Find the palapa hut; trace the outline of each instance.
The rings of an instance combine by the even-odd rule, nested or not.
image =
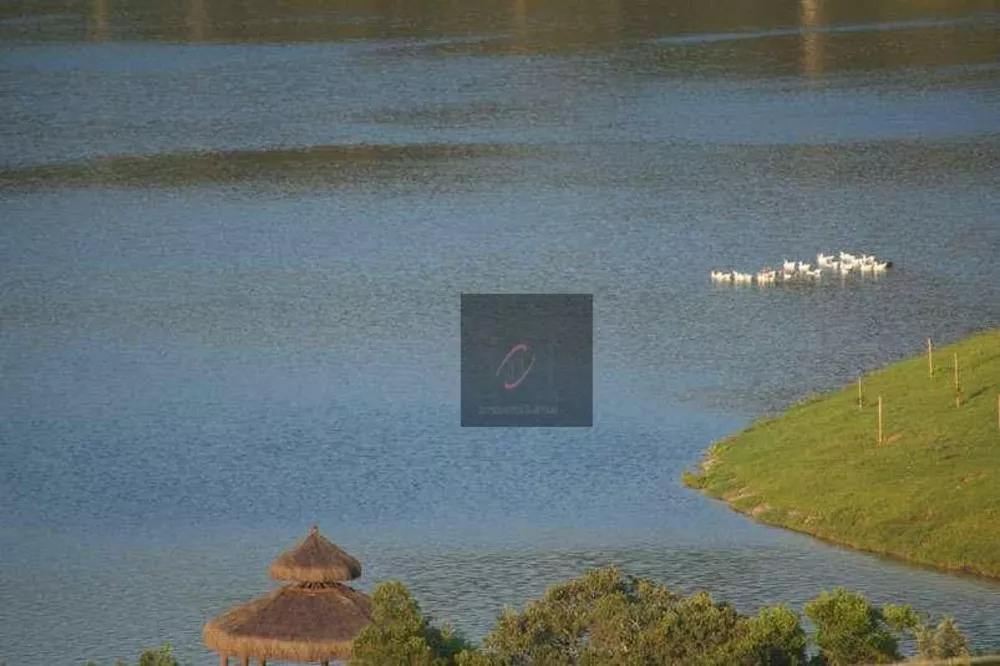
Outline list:
[[[319,662],[326,666],[330,660],[349,658],[353,641],[364,627],[371,622],[371,603],[369,597],[339,582],[358,578],[362,571],[360,562],[320,535],[317,527],[313,526],[308,535],[295,547],[279,556],[268,569],[272,579],[292,582],[247,604],[236,607],[208,622],[202,630],[205,645],[220,654],[220,665],[228,666],[230,656],[240,657],[244,666],[254,657],[263,666],[269,659],[302,662]]]

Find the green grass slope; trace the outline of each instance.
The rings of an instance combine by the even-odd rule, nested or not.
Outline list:
[[[975,335],[951,346],[934,350],[935,374],[930,378],[925,355],[903,361],[863,377],[864,407],[859,410],[856,384],[793,406],[777,418],[757,422],[744,431],[712,446],[698,473],[685,473],[685,483],[764,523],[785,527],[855,548],[951,570],[959,570],[1000,578],[1000,431],[997,412],[1000,389],[1000,330]],[[956,407],[952,355],[957,352],[962,406]],[[878,443],[877,395],[883,397],[883,443]]]

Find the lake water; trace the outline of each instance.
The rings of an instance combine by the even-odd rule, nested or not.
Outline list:
[[[927,336],[943,343],[1000,321],[1000,23],[995,3],[825,0],[691,3],[595,2],[341,3],[45,1],[0,4],[0,661],[15,666],[135,658],[141,648],[169,641],[188,665],[218,663],[199,638],[203,621],[272,587],[265,567],[313,524],[365,563],[364,590],[383,579],[404,579],[427,610],[479,639],[503,604],[518,605],[591,566],[613,563],[686,591],[703,588],[747,611],[782,600],[797,606],[836,584],[957,618],[977,647],[1000,647],[1000,583],[949,575],[852,552],[749,521],[679,484],[710,443],[809,394],[920,350]],[[592,292],[595,310],[595,426],[591,429],[464,429],[459,426],[458,295],[476,292]],[[712,286],[710,269],[758,267],[839,250],[871,252],[896,263],[883,279],[765,289]]]

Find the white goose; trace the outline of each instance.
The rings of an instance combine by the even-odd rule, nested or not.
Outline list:
[[[713,282],[730,282],[732,279],[732,274],[720,271],[716,271],[712,270],[710,275]]]
[[[772,269],[766,268],[756,273],[756,280],[758,285],[771,284],[775,283],[776,272]]]

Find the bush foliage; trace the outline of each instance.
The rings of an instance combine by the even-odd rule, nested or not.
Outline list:
[[[742,615],[727,603],[714,601],[706,591],[684,596],[650,580],[626,575],[615,568],[595,569],[578,578],[551,587],[541,599],[531,602],[521,611],[506,609],[478,649],[447,627],[438,628],[426,617],[403,583],[394,582],[377,585],[373,597],[374,621],[356,641],[351,664],[368,666],[392,664],[415,666],[834,666],[889,663],[903,659],[899,651],[900,640],[911,635],[916,638],[921,658],[939,658],[969,655],[967,642],[949,617],[930,628],[910,606],[873,606],[861,594],[840,588],[830,592],[824,591],[804,608],[816,631],[810,638],[803,629],[799,614],[784,606],[765,607],[753,615]]]
[[[912,630],[918,625],[919,619],[915,612],[907,607],[888,605],[880,609],[873,606],[859,593],[839,588],[832,592],[823,591],[819,597],[805,605],[806,616],[817,626],[815,640],[820,652],[817,662],[831,666],[848,666],[854,664],[879,664],[899,661],[902,657],[898,649],[900,636],[905,632]]]
[[[138,666],[179,666],[178,662],[173,654],[173,647],[169,644],[164,644],[157,648],[145,650],[139,657]],[[115,660],[115,666],[129,666],[127,662],[120,659]],[[99,666],[95,662],[89,661],[84,666]]]
[[[471,646],[461,635],[453,631],[446,625],[440,628],[433,625],[428,617],[423,615],[419,606],[405,586],[398,582],[388,582],[376,586],[373,595],[373,623],[364,629],[354,643],[351,664],[362,666],[382,666],[388,664],[405,664],[409,666],[447,666],[455,663],[455,657],[459,652],[471,650]]]
[[[651,580],[627,575],[614,567],[591,570],[580,577],[551,587],[541,599],[528,603],[522,612],[506,608],[479,648],[446,625],[436,626],[401,582],[388,582],[377,585],[372,596],[373,622],[355,639],[351,666],[841,666],[898,662],[902,657],[898,648],[903,637],[914,637],[921,659],[945,659],[971,656],[968,643],[950,616],[933,626],[908,606],[874,606],[859,593],[837,588],[805,604],[805,614],[816,629],[811,637],[804,631],[799,614],[782,605],[761,608],[755,615],[743,615],[725,602],[715,602],[706,591],[685,596]],[[136,666],[179,666],[169,643],[142,653]],[[114,666],[130,666],[119,659]]]
[[[946,617],[934,628],[923,625],[919,626],[916,633],[918,650],[922,656],[928,659],[946,659],[970,656],[970,652],[967,640],[958,630],[952,618]]]
[[[610,665],[727,664],[800,664],[804,662],[804,635],[796,618],[780,607],[747,619],[726,603],[716,603],[704,592],[685,597],[651,581],[624,575],[615,568],[591,571],[580,578],[551,588],[541,600],[531,604],[521,613],[507,611],[500,618],[495,629],[485,640],[486,654],[497,664]]]

